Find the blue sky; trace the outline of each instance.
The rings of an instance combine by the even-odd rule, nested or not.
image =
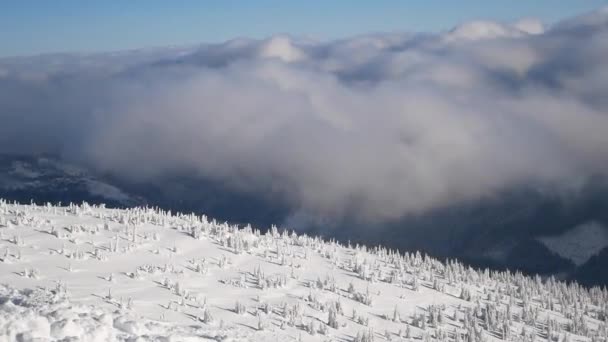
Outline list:
[[[216,42],[242,36],[260,38],[276,33],[287,33],[323,39],[328,39],[375,31],[436,31],[450,28],[459,23],[473,19],[490,19],[507,21],[522,17],[537,17],[548,23],[576,14],[594,9],[608,4],[608,0],[543,0],[525,1],[503,0],[401,0],[348,1],[342,0],[308,0],[304,1],[272,0],[244,1],[226,0],[211,1],[197,0],[160,1],[154,0],[41,0],[1,0],[0,5],[0,56],[23,55],[51,52],[74,51],[101,51],[176,44],[180,45],[204,42]]]

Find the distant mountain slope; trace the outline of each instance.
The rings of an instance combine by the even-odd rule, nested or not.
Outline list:
[[[538,239],[552,251],[563,257],[568,259],[578,266],[585,264],[590,258],[597,254],[603,249],[608,247],[608,229],[599,223],[593,221],[578,226],[560,235],[548,237],[542,237]]]
[[[608,247],[606,247],[597,254],[591,257],[585,264],[578,268],[574,274],[570,278],[571,280],[575,280],[583,284],[588,286],[601,285],[606,286],[608,283]]]
[[[0,197],[25,203],[32,201],[36,203],[62,203],[66,204],[73,202],[106,203],[111,206],[131,206],[143,204],[143,200],[91,174],[84,168],[64,162],[50,156],[26,156],[0,155]]]

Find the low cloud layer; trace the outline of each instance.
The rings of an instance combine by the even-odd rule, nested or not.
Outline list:
[[[149,181],[170,173],[193,173],[241,191],[273,194],[287,201],[297,214],[320,218],[354,217],[366,220],[383,221],[489,196],[512,187],[531,185],[557,191],[572,191],[592,177],[608,175],[608,8],[546,27],[531,18],[512,24],[476,21],[440,34],[376,34],[322,43],[279,35],[265,40],[233,40],[222,44],[180,49],[176,48],[89,55],[55,55],[0,60],[0,153],[55,153],[131,181]]]

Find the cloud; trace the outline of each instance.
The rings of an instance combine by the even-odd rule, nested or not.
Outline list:
[[[542,23],[535,19],[530,18],[526,19],[522,19],[512,25],[505,25],[497,22],[478,20],[465,23],[456,27],[443,36],[447,41],[461,40],[481,40],[503,38],[517,38],[529,34],[541,34],[544,30]]]
[[[608,12],[602,10],[546,28],[531,18],[511,24],[477,21],[440,34],[376,34],[322,43],[282,35],[259,41],[243,39],[185,49],[148,50],[84,56],[60,55],[0,60],[0,151],[16,153],[53,152],[131,181],[146,182],[167,174],[187,172],[222,183],[239,191],[276,194],[287,201],[297,217],[337,218],[352,217],[369,221],[390,220],[492,195],[511,187],[532,185],[559,191],[573,189],[595,176],[608,176],[608,60]]]

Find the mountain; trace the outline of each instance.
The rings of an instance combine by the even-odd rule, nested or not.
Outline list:
[[[514,189],[493,197],[436,210],[418,215],[411,215],[392,222],[373,223],[348,221],[301,224],[295,228],[299,231],[336,239],[345,243],[349,241],[371,245],[381,245],[402,251],[422,251],[441,259],[456,258],[476,267],[504,270],[521,271],[528,274],[554,275],[562,279],[581,280],[587,285],[608,285],[600,274],[579,271],[583,264],[608,244],[608,187],[605,182],[597,180],[576,194],[565,198],[530,188]],[[72,164],[53,156],[25,156],[3,155],[0,159],[0,197],[24,203],[34,200],[37,204],[52,203],[103,203],[110,207],[154,206],[177,212],[191,212],[211,215],[219,220],[242,225],[251,224],[262,229],[273,224],[290,225],[293,210],[284,199],[272,195],[238,191],[223,184],[189,174],[166,175],[154,181],[133,183],[110,175],[93,173],[84,166]]]
[[[575,273],[572,275],[571,279],[575,279],[581,283],[586,285],[603,284],[608,284],[608,272],[605,271],[608,264],[608,247],[604,248],[598,253],[590,258],[587,262],[577,269]]]
[[[0,196],[6,199],[27,203],[31,201],[42,204],[47,203],[68,203],[73,202],[106,203],[110,206],[122,207],[139,205],[143,204],[142,198],[130,194],[115,186],[91,174],[84,168],[60,160],[50,156],[0,155]]]
[[[351,229],[341,230],[337,229],[335,233],[340,239],[379,244],[402,250],[421,250],[442,259],[457,258],[474,266],[484,268],[518,270],[528,274],[554,275],[566,279],[576,279],[576,269],[590,257],[608,245],[608,240],[597,237],[608,234],[608,189],[605,182],[598,180],[575,194],[564,197],[531,188],[513,189],[493,197],[436,210],[419,215],[412,215],[387,224],[372,227],[348,225]],[[589,274],[585,284],[606,285],[599,274],[593,281],[593,274]],[[316,233],[322,233],[320,228]]]

